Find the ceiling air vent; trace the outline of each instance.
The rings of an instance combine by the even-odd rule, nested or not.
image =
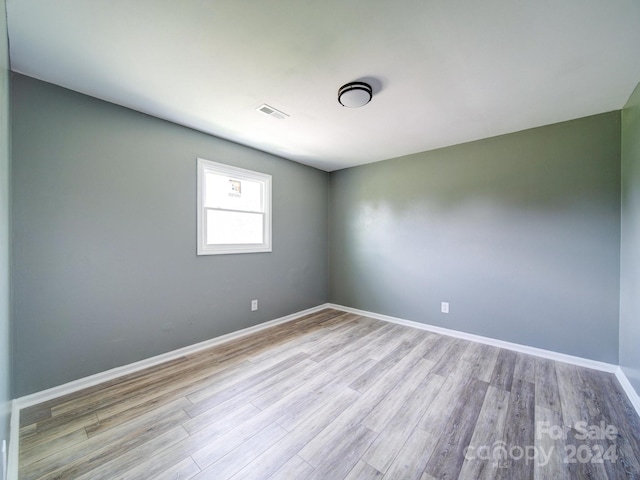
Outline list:
[[[270,106],[266,104],[262,105],[256,109],[257,111],[265,114],[273,118],[279,119],[283,119],[287,117],[289,117],[289,115]]]

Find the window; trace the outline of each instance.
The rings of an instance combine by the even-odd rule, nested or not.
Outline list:
[[[198,158],[197,165],[198,212],[197,217],[197,254],[202,255],[265,252],[271,252],[271,175],[264,174]]]

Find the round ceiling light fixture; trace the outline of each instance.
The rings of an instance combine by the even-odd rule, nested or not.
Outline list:
[[[369,103],[372,97],[372,87],[368,84],[363,82],[359,82],[351,82],[344,85],[338,90],[338,101],[342,106],[350,108],[356,108],[361,107]]]

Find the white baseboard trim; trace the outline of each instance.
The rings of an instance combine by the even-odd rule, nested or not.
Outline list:
[[[65,395],[132,373],[209,348],[216,345],[235,339],[329,308],[365,316],[384,321],[464,339],[528,354],[598,370],[613,373],[620,379],[619,371],[632,391],[634,391],[621,369],[616,365],[538,348],[509,342],[436,326],[330,303],[326,303],[254,326],[233,332],[153,357],[102,372],[42,391],[13,400],[13,406],[17,411]]]
[[[209,348],[213,346],[257,332],[319,311],[327,308],[327,304],[317,306],[256,325],[223,335],[201,342],[136,362],[102,372],[45,390],[24,396],[14,400],[19,410],[81,390],[132,373]]]
[[[616,370],[615,375],[630,401],[634,408],[640,417],[640,397],[636,391],[633,387],[628,378],[620,366]]]
[[[308,309],[217,337],[169,352],[83,378],[39,392],[21,397],[12,401],[12,407],[10,425],[8,468],[7,480],[18,480],[19,443],[19,424],[20,410],[50,400],[132,373],[190,354],[198,352],[219,344],[270,328],[328,308],[328,304],[323,304]]]
[[[459,338],[536,356],[614,374],[637,413],[640,417],[640,397],[633,387],[620,366],[616,365],[561,353],[529,346],[500,340],[422,323],[339,305],[328,303],[326,307],[389,322]]]
[[[610,373],[615,373],[619,367],[616,365],[552,351],[515,343],[500,340],[436,326],[390,316],[375,313],[335,304],[328,304],[328,307],[384,321],[450,336],[493,346],[540,357],[602,371]]]
[[[19,409],[16,400],[11,401],[11,411],[10,426],[8,450],[7,463],[7,480],[18,480],[19,443]]]
[[[7,480],[18,480],[19,439],[19,410],[92,386],[172,360],[235,339],[329,308],[406,326],[472,341],[527,354],[611,373],[614,373],[637,412],[640,416],[640,398],[619,366],[607,363],[514,343],[430,325],[408,320],[330,303],[327,303],[282,317],[198,343],[127,365],[119,367],[13,400],[12,406],[9,443]]]

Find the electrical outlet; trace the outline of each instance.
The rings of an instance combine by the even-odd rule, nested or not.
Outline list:
[[[251,301],[251,311],[257,311],[258,309],[258,301],[259,300],[255,299]]]
[[[441,313],[448,314],[449,312],[449,302],[441,302]]]

